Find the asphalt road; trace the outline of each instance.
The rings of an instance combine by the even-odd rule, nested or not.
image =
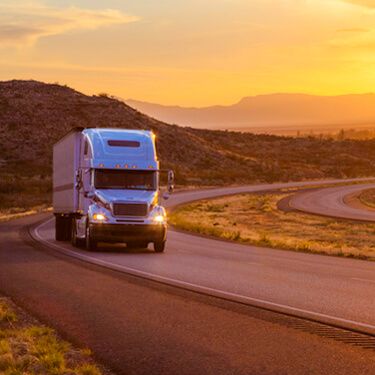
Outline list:
[[[347,219],[375,222],[375,211],[367,210],[351,206],[346,203],[345,197],[358,193],[363,190],[373,188],[375,188],[375,183],[362,185],[346,186],[327,188],[319,190],[309,191],[297,194],[291,197],[289,201],[289,206],[297,210],[320,215],[329,216]]]
[[[193,290],[229,299],[293,314],[368,332],[375,334],[375,298],[369,298],[375,295],[375,263],[351,259],[338,258],[249,246],[205,238],[170,230],[166,252],[156,257],[152,251],[124,253],[124,248],[110,248],[103,252],[89,253],[85,250],[73,248],[69,243],[59,243],[54,240],[54,225],[53,218],[37,227],[33,234],[37,240],[69,255],[95,264]],[[173,206],[197,199],[241,192],[260,191],[306,184],[281,184],[218,189],[178,193],[167,203]]]
[[[58,330],[64,337],[81,346],[89,346],[99,359],[120,374],[355,374],[374,374],[375,362],[374,352],[311,334],[278,322],[281,315],[244,305],[235,304],[165,285],[170,283],[212,294],[217,294],[250,304],[266,305],[277,310],[287,309],[301,316],[312,314],[321,320],[334,319],[342,325],[355,325],[360,329],[373,331],[375,323],[373,319],[375,286],[374,263],[242,246],[171,231],[166,253],[157,255],[151,251],[129,252],[113,248],[101,253],[90,253],[72,248],[67,244],[55,243],[52,237],[52,221],[46,216],[37,216],[0,224],[0,292],[11,297],[20,305]],[[178,204],[191,200],[238,192],[267,190],[282,187],[275,185],[176,194],[170,204]],[[21,232],[41,218],[43,222],[33,233],[40,243],[33,242]],[[156,279],[166,284],[157,283],[129,275],[129,273]]]
[[[333,375],[374,374],[375,362],[375,352],[289,327],[267,316],[267,311],[228,305],[222,301],[158,284],[76,260],[26,240],[20,234],[26,227],[43,218],[39,216],[25,218],[0,225],[0,293],[9,296],[18,304],[43,321],[56,328],[62,336],[77,345],[91,348],[98,359],[119,374],[128,374],[235,375],[328,374]],[[161,257],[165,254],[143,254],[144,259]]]

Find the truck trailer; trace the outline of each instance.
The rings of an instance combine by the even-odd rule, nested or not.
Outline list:
[[[167,191],[162,195],[165,200],[174,189],[174,171],[160,171],[155,144],[155,135],[150,131],[138,130],[87,128],[74,128],[53,146],[53,211],[55,218],[55,237],[57,241],[71,241],[73,246],[85,246],[87,250],[95,251],[100,242],[113,243],[126,243],[127,247],[145,248],[152,242],[155,252],[163,252],[165,248],[167,229],[166,211],[160,204],[161,195],[159,182],[161,172],[167,172],[168,178]]]

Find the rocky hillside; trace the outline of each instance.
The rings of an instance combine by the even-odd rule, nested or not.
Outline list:
[[[52,145],[71,128],[76,126],[95,127],[111,127],[151,129],[157,134],[157,145],[163,168],[173,167],[176,171],[179,183],[210,184],[246,183],[259,181],[294,180],[328,177],[345,177],[373,175],[375,166],[375,141],[336,141],[305,138],[301,139],[244,133],[195,129],[169,125],[146,116],[120,101],[103,95],[95,96],[86,96],[68,87],[32,81],[9,81],[0,83],[0,203],[8,206],[21,204],[9,199],[1,199],[3,194],[26,193],[35,195],[37,191],[47,194],[50,190],[50,182]]]

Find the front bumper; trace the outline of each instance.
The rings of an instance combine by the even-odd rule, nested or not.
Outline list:
[[[148,242],[157,242],[166,240],[166,236],[167,224],[147,224],[143,225],[129,224],[112,224],[100,223],[96,224],[90,223],[90,232],[94,240],[100,242],[110,242],[114,243],[119,242],[131,242],[135,241]]]

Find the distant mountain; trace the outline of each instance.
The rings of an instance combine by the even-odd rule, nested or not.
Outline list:
[[[277,136],[214,130],[206,130],[170,125],[147,116],[118,100],[104,95],[94,96],[87,96],[68,87],[34,81],[13,81],[0,82],[0,208],[27,206],[31,204],[48,203],[51,190],[51,171],[52,145],[73,127],[108,127],[153,130],[157,136],[157,146],[162,168],[173,168],[177,173],[177,184],[233,184],[311,179],[316,178],[366,176],[375,174],[375,140],[365,141],[335,141],[327,139],[281,137]],[[252,99],[246,99],[236,106],[247,108]],[[279,105],[279,117],[284,116]],[[293,113],[303,113],[297,107]]]
[[[215,106],[199,108],[187,108],[176,106],[166,106],[128,99],[126,103],[148,115],[163,121],[184,126],[190,126],[199,128],[218,129],[252,130],[258,132],[271,132],[275,130],[304,129],[326,130],[330,128],[335,129],[359,126],[375,125],[375,94],[346,95],[336,96],[319,96],[300,94],[272,94],[255,96],[244,98],[236,104],[227,106]]]

